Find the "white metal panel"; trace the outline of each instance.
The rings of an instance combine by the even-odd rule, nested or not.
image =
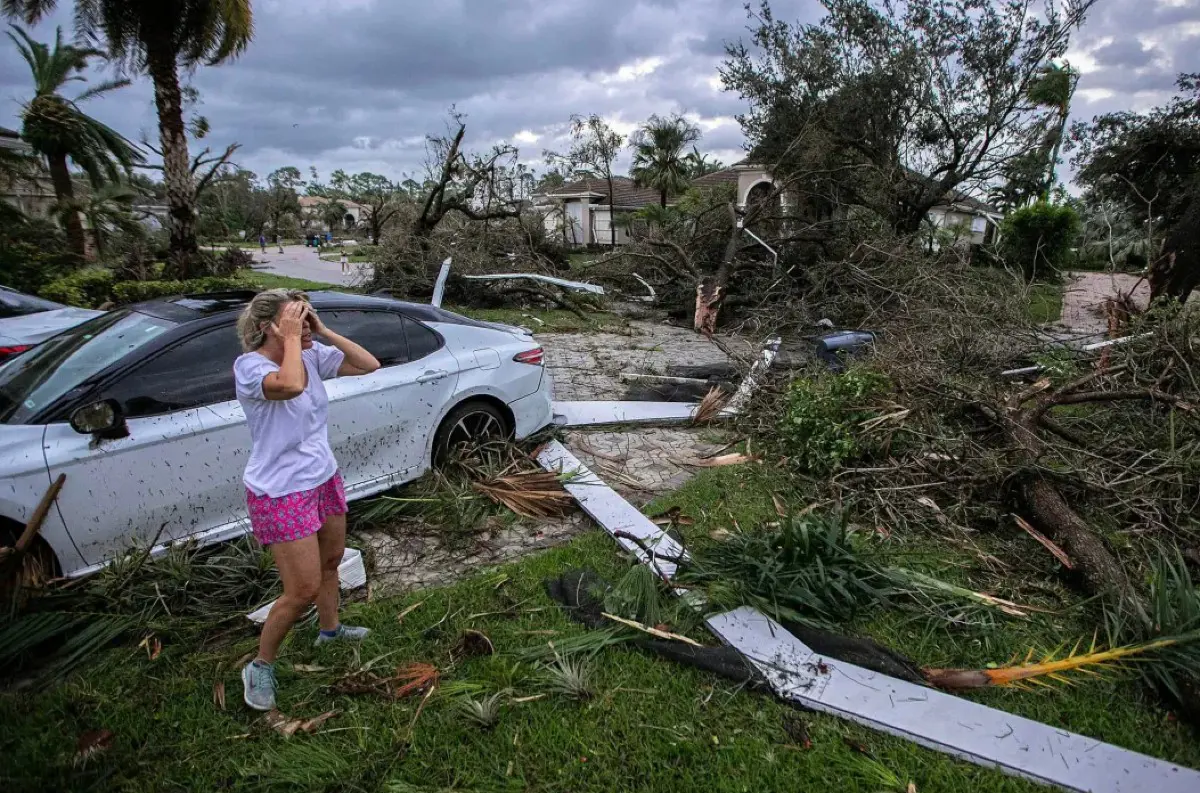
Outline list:
[[[555,417],[562,417],[566,426],[571,427],[608,424],[678,422],[692,420],[697,405],[693,403],[634,401],[555,401],[554,406]]]
[[[545,469],[571,475],[564,488],[578,501],[582,509],[614,537],[627,550],[643,562],[647,561],[646,554],[631,540],[615,536],[617,532],[627,533],[639,539],[656,554],[679,558],[685,550],[661,528],[656,525],[631,504],[614,491],[556,440],[545,445],[538,453],[537,460]],[[656,562],[657,569],[669,579],[675,574],[676,564],[658,558]]]
[[[913,684],[834,659],[819,656],[774,621],[754,609],[745,607],[709,618],[709,629],[753,663],[778,696],[807,708],[836,715],[984,766],[992,766],[1011,774],[1082,793],[1195,793],[1200,790],[1200,772],[1153,758],[923,686]]]

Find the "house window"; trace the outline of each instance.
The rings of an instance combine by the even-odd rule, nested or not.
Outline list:
[[[983,216],[977,216],[972,220],[971,229],[973,233],[982,233],[986,231],[987,225],[987,218]]]

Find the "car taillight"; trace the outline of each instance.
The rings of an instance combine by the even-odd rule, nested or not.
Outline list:
[[[33,345],[13,345],[9,346],[0,346],[0,361],[20,354],[32,348]]]
[[[514,361],[530,365],[541,366],[544,364],[544,349],[540,347],[516,354],[513,358]]]

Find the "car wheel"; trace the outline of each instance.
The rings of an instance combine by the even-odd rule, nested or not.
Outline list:
[[[55,553],[43,538],[36,536],[19,564],[14,567],[0,562],[0,567],[5,568],[3,578],[0,582],[0,596],[6,604],[11,602],[14,592],[40,589],[48,581],[61,575],[61,569]],[[11,550],[1,552],[5,557],[10,552],[20,534],[21,526],[14,522],[0,521],[0,546]]]
[[[498,408],[489,403],[481,401],[469,401],[454,408],[442,422],[435,436],[433,455],[434,464],[440,466],[458,455],[462,455],[484,445],[505,439],[510,435],[509,421]]]

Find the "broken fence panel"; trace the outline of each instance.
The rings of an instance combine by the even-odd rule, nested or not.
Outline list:
[[[692,403],[654,402],[646,401],[555,401],[552,408],[556,419],[562,419],[561,424],[570,427],[635,423],[681,422],[692,420],[698,404]]]
[[[782,341],[780,337],[772,337],[767,340],[758,360],[754,364],[733,396],[722,410],[722,415],[733,415],[738,413],[744,408],[751,397],[761,378],[774,362],[778,354]]]
[[[677,558],[684,554],[684,549],[662,529],[600,479],[559,442],[554,441],[545,445],[537,455],[537,462],[548,471],[569,474],[571,478],[563,485],[584,511],[609,533],[628,551],[644,563],[650,562],[645,552],[629,539],[615,536],[619,531],[636,537],[656,554]],[[676,564],[660,558],[649,564],[669,580],[676,573]]]
[[[486,281],[491,280],[533,280],[553,284],[574,291],[588,292],[599,295],[604,295],[605,291],[603,287],[587,283],[569,280],[537,274],[517,273],[510,273],[506,274],[470,275],[461,276],[466,279]]]
[[[441,307],[443,302],[445,289],[452,263],[452,258],[447,258],[441,265],[435,285],[431,303],[435,307]]]
[[[740,652],[760,671],[778,696],[804,707],[835,715],[984,766],[1079,793],[1194,793],[1200,790],[1199,772],[928,688],[815,654],[779,624],[752,608],[745,607],[709,618],[707,626],[727,644]]]

